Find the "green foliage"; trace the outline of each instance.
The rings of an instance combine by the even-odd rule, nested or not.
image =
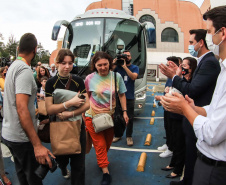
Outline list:
[[[3,57],[13,58],[14,61],[16,58],[17,52],[17,48],[19,44],[19,43],[14,36],[15,35],[10,35],[10,36],[6,45],[1,40],[4,40],[4,38],[2,34],[0,33],[0,58]],[[49,61],[50,55],[48,51],[44,49],[44,47],[40,44],[42,43],[38,43],[36,56],[35,57],[33,61],[31,62],[31,66],[35,66],[37,63],[37,62],[41,61],[43,63],[49,63]]]

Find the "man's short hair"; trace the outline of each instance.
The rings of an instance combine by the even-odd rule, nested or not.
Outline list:
[[[225,27],[226,27],[226,6],[218,6],[220,7],[216,7],[210,10],[205,13],[204,12],[203,19],[205,20],[210,19],[213,23],[213,27],[215,28],[215,32],[219,30],[220,28]]]
[[[37,40],[34,34],[30,33],[25,33],[21,38],[19,44],[19,54],[29,54],[34,51],[37,46]]]
[[[205,38],[207,33],[207,30],[201,29],[193,29],[189,31],[190,35],[195,34],[195,35],[194,39],[198,42],[201,40],[205,41],[204,42],[205,47],[208,48],[206,42]]]
[[[51,64],[51,67],[55,67],[55,64]]]
[[[171,57],[167,57],[167,61],[173,61],[178,67],[179,65],[179,59],[175,56],[169,56]]]
[[[127,52],[131,53],[130,52],[129,50],[124,50],[123,53]]]

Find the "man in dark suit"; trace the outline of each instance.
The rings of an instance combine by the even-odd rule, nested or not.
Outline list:
[[[215,87],[218,76],[220,72],[220,66],[218,61],[215,57],[213,53],[208,50],[207,45],[205,39],[207,30],[199,29],[197,30],[190,30],[189,46],[189,50],[190,54],[198,58],[198,65],[193,75],[192,79],[190,83],[179,77],[176,71],[176,66],[172,65],[168,67],[162,64],[160,66],[161,72],[169,78],[172,78],[173,82],[172,86],[181,91],[184,96],[187,95],[193,99],[194,99],[195,105],[200,106],[204,106],[210,104]],[[192,127],[186,118],[184,118],[183,123],[183,128],[185,135],[186,148],[185,171],[183,180],[178,182],[173,181],[169,184],[173,185],[191,185],[193,176],[195,162],[197,157],[196,141],[197,141],[194,131]]]

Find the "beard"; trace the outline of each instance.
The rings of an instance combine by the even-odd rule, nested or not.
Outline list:
[[[131,60],[126,60],[126,64],[130,64],[131,62]]]

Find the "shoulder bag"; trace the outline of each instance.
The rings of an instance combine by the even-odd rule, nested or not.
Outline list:
[[[107,113],[101,113],[99,114],[95,114],[97,115],[93,116],[92,121],[95,132],[98,133],[104,130],[114,127],[114,125],[111,115],[110,115]],[[112,80],[113,82],[112,77],[112,73],[114,73],[110,71],[111,75],[111,83],[110,92],[111,90],[110,97],[110,112],[112,109]]]
[[[115,111],[113,116],[114,128],[114,132],[116,136],[122,136],[124,132],[126,127],[126,123],[123,117],[123,114],[122,109],[120,105],[120,101],[118,96],[116,95],[118,94],[115,94],[116,104],[116,106]],[[116,71],[114,75],[115,77],[115,89],[116,89],[115,91],[117,92],[117,85],[116,81],[117,83]]]

